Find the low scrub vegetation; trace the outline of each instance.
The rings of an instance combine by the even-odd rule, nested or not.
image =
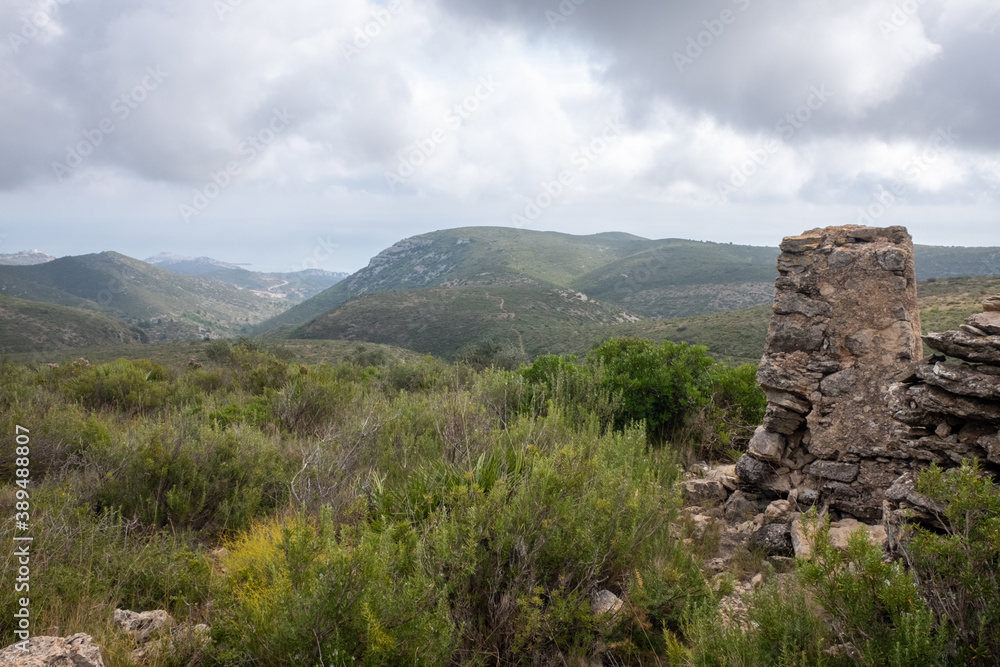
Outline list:
[[[683,462],[736,456],[763,415],[764,401],[751,367],[715,364],[702,347],[612,338],[584,358],[545,356],[515,369],[507,356],[493,364],[485,347],[454,366],[429,357],[401,363],[364,353],[335,365],[295,363],[280,346],[247,340],[211,344],[208,364],[172,367],[143,360],[50,367],[0,364],[0,424],[11,435],[18,424],[30,431],[31,614],[36,635],[87,632],[106,648],[108,665],[132,665],[128,641],[111,628],[113,609],[166,609],[177,619],[211,624],[211,641],[149,658],[156,665],[503,665],[582,664],[596,654],[616,665],[899,665],[995,663],[999,659],[997,561],[1000,492],[975,464],[950,473],[932,469],[921,478],[921,492],[941,502],[943,533],[913,527],[902,536],[906,560],[892,564],[860,537],[844,555],[819,538],[815,558],[790,574],[768,574],[738,619],[718,604],[728,590],[705,579],[698,549],[682,540],[677,483]],[[14,455],[0,459],[2,533],[10,540],[17,499]],[[14,608],[14,557],[0,554],[5,608]],[[606,613],[595,603],[609,591],[622,601],[619,609]],[[0,619],[1,635],[13,641],[11,615]]]

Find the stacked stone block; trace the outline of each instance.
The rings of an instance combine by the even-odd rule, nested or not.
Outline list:
[[[940,353],[912,366],[890,389],[890,410],[895,418],[909,427],[904,436],[903,444],[913,458],[926,462],[935,462],[944,467],[953,467],[965,459],[977,458],[987,465],[1000,464],[1000,296],[992,296],[983,301],[984,312],[970,316],[959,330],[928,334],[923,338],[929,347]],[[961,362],[947,362],[947,356]]]
[[[812,503],[867,522],[880,519],[884,492],[896,478],[912,468],[911,454],[903,443],[902,427],[885,407],[890,384],[920,356],[920,331],[912,241],[904,227],[875,228],[859,226],[820,228],[781,241],[774,311],[757,380],[769,399],[765,420],[752,439],[748,451],[737,464],[736,474],[745,486],[793,501],[801,508]]]

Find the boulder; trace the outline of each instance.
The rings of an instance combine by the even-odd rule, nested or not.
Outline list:
[[[790,556],[794,554],[789,523],[774,523],[765,525],[752,534],[749,540],[750,544],[763,550],[769,555],[784,556]]]
[[[830,524],[829,539],[832,547],[842,551],[847,551],[849,538],[853,533],[862,528],[866,531],[871,544],[885,548],[887,540],[887,534],[885,528],[880,525],[868,525],[851,518],[846,518]]]
[[[105,667],[100,647],[93,643],[91,636],[79,633],[66,638],[46,636],[33,637],[22,644],[13,644],[0,651],[0,667]],[[20,646],[26,646],[27,651],[21,649]]]
[[[727,496],[727,491],[721,481],[714,479],[695,479],[682,482],[682,494],[685,505],[699,505],[717,503],[725,500]]]
[[[768,505],[763,514],[765,523],[777,523],[789,520],[792,509],[792,504],[787,500],[776,500]]]
[[[748,454],[743,454],[736,464],[735,471],[737,478],[742,485],[761,487],[763,484],[774,476],[772,465],[759,460]]]
[[[995,312],[1000,311],[1000,295],[994,295],[983,298],[982,305],[984,312]]]
[[[174,624],[173,620],[166,611],[160,610],[141,612],[119,609],[115,609],[113,613],[113,621],[118,625],[120,629],[132,635],[135,639],[137,644],[143,644],[150,640],[155,634],[168,629]]]
[[[927,384],[935,386],[953,394],[965,396],[995,400],[1000,396],[1000,368],[983,365],[974,366],[950,364],[938,362],[931,364],[920,364],[915,367],[913,374],[915,378]]]
[[[737,523],[745,521],[761,512],[766,505],[766,501],[760,498],[758,495],[747,493],[741,490],[736,490],[729,498],[724,507],[724,518],[731,523]]]
[[[989,311],[978,313],[966,318],[965,323],[981,331],[986,335],[1000,335],[1000,312],[994,311]]]
[[[817,460],[808,466],[809,473],[818,477],[837,481],[847,483],[853,482],[857,477],[860,469],[858,464],[836,462],[823,460]]]
[[[623,602],[620,598],[610,591],[605,589],[595,592],[591,598],[591,610],[596,615],[612,614],[618,611],[622,607]]]
[[[982,399],[957,395],[939,387],[926,384],[913,384],[894,383],[889,389],[889,404],[895,418],[907,424],[918,425],[937,424],[950,418],[965,420],[987,421],[1000,423],[1000,403]]]

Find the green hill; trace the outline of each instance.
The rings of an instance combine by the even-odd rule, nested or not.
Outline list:
[[[292,308],[257,328],[260,332],[290,324],[302,324],[354,297],[369,293],[432,287],[492,286],[543,283],[569,288],[574,279],[607,263],[639,252],[649,247],[650,241],[627,234],[609,233],[584,236],[496,227],[470,227],[439,231],[402,240],[372,258],[369,265],[318,295]]]
[[[303,325],[292,334],[295,338],[356,340],[390,344],[451,359],[463,348],[487,341],[515,346],[531,357],[548,353],[586,352],[602,330],[613,324],[639,320],[621,309],[596,302],[573,290],[545,284],[472,286],[387,291],[355,298]]]
[[[394,290],[488,286],[538,285],[542,290],[554,286],[580,291],[595,300],[656,320],[748,308],[772,303],[778,248],[774,248],[672,239],[651,240],[623,233],[607,233],[584,236],[493,227],[468,227],[427,233],[402,240],[373,257],[368,266],[326,290],[254,328],[254,332],[283,336],[290,326],[301,325],[355,297]],[[1000,248],[952,248],[920,245],[916,247],[918,280],[973,274],[1000,275]]]
[[[211,278],[180,275],[113,252],[67,257],[32,266],[0,266],[0,294],[29,300],[88,309],[109,314],[129,324],[142,327],[151,340],[179,340],[233,335],[282,311],[286,305],[274,299],[260,296],[249,290]]]
[[[734,310],[768,303],[772,300],[778,250],[773,248],[667,239],[651,242],[655,247],[605,265],[574,280],[572,286],[592,297],[608,303],[615,303],[648,317],[668,318],[709,312]]]
[[[0,350],[3,354],[58,350],[83,346],[134,344],[147,341],[145,333],[139,329],[131,327],[108,315],[82,309],[25,300],[7,296],[0,296]]]
[[[510,287],[407,290],[367,295],[348,302],[290,333],[296,338],[328,338],[393,344],[452,360],[462,349],[487,340],[521,346],[529,358],[546,353],[583,355],[602,340],[614,336],[635,336],[660,341],[665,339],[706,346],[713,357],[738,363],[758,363],[763,351],[772,309],[768,306],[660,320],[629,316],[627,311],[592,300],[574,302],[574,292],[555,287],[542,290],[533,286]],[[957,328],[968,315],[980,311],[982,296],[1000,293],[1000,277],[977,277],[924,281],[918,287],[923,332]],[[499,299],[504,297],[504,307],[501,311]]]

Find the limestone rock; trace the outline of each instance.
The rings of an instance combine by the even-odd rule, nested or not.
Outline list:
[[[741,522],[760,513],[766,504],[765,500],[761,499],[758,495],[747,493],[741,490],[736,490],[729,498],[724,507],[724,517],[728,522],[735,523]]]
[[[953,394],[995,400],[1000,397],[1000,368],[982,365],[978,366],[960,365],[937,362],[933,364],[918,364],[914,370],[914,374],[916,378],[926,383],[943,389]],[[1000,313],[996,313],[999,318]]]
[[[720,481],[713,479],[695,479],[682,482],[682,493],[685,504],[690,505],[700,505],[706,503],[717,503],[725,500],[727,496],[727,491]]]
[[[756,378],[758,383],[763,389],[793,394],[803,397],[807,397],[817,390],[824,373],[808,368],[810,356],[804,352],[791,353],[775,352],[764,356],[759,366]]]
[[[995,312],[1000,311],[1000,295],[992,295],[994,296],[989,296],[983,299],[982,304],[984,312]]]
[[[153,635],[169,628],[174,624],[173,620],[166,611],[161,610],[141,612],[136,612],[128,610],[115,609],[113,613],[113,621],[124,631],[133,635],[138,644],[146,643]]]
[[[596,615],[613,614],[619,610],[623,605],[623,601],[612,592],[605,589],[595,592],[591,598],[591,610]]]
[[[28,652],[21,650],[16,643],[0,651],[0,667],[105,667],[100,648],[95,644],[89,635],[79,633],[66,638],[46,636],[39,636],[29,639],[27,643]]]
[[[957,395],[935,386],[925,384],[909,385],[896,383],[889,390],[890,403],[895,418],[907,424],[936,424],[948,417],[970,420],[1000,422],[1000,403]]]
[[[1000,335],[1000,312],[994,311],[989,311],[978,313],[966,318],[965,323],[983,332],[987,335]]]
[[[842,551],[847,551],[850,536],[860,528],[864,528],[871,544],[885,548],[887,537],[885,528],[880,525],[873,526],[861,523],[854,519],[846,518],[836,522],[831,522],[829,536],[831,546]]]
[[[779,523],[789,518],[791,513],[792,506],[788,500],[777,500],[768,505],[764,512],[764,519],[766,523]]]
[[[860,469],[858,464],[842,463],[823,460],[816,460],[809,467],[809,472],[818,477],[835,480],[840,482],[849,483],[855,480]]]
[[[829,542],[832,547],[841,551],[847,551],[850,536],[859,529],[864,529],[871,544],[885,549],[887,542],[887,533],[883,525],[869,525],[850,518],[845,518],[830,524],[828,535]],[[790,535],[794,551],[796,557],[807,559],[811,558],[816,546],[816,534],[822,524],[821,519],[813,522],[796,513],[790,528]]]
[[[766,431],[764,426],[758,427],[749,443],[748,450],[751,455],[763,461],[774,462],[779,462],[784,453],[785,447],[785,439],[782,434]]]
[[[774,523],[765,525],[752,534],[749,541],[751,545],[755,546],[765,551],[768,555],[787,556],[794,555],[790,532],[790,527],[788,523]]]
[[[792,543],[794,555],[796,558],[810,559],[812,555],[814,543],[810,536],[807,536],[803,520],[800,514],[795,514],[790,526],[790,539]]]
[[[774,476],[773,469],[770,464],[759,460],[748,454],[743,454],[737,462],[735,469],[736,476],[742,485],[746,485],[760,487],[768,480]]]
[[[991,364],[1000,364],[1000,336],[991,335],[984,337],[976,336],[967,332],[954,330],[938,333],[930,333],[922,337],[924,342],[931,348],[952,357],[967,361]]]

